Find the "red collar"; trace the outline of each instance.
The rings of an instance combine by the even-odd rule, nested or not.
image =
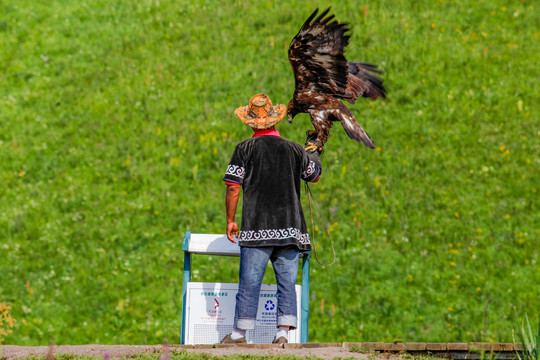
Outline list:
[[[278,131],[274,129],[275,130],[259,130],[254,133],[252,137],[253,138],[259,136],[274,136],[281,137]]]

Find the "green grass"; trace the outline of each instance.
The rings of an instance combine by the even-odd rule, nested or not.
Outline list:
[[[144,344],[180,341],[182,238],[185,231],[216,233],[225,231],[223,174],[236,143],[250,137],[250,130],[233,115],[234,108],[247,104],[252,94],[265,91],[275,103],[287,103],[295,87],[287,55],[287,45],[313,8],[331,5],[327,1],[267,2],[142,0],[138,1],[0,1],[0,297],[0,301],[13,305],[12,314],[18,321],[5,343],[24,345],[68,344]],[[351,23],[352,37],[347,52],[348,59],[376,63],[382,68],[389,98],[384,101],[360,101],[350,108],[378,146],[373,151],[348,139],[338,124],[326,146],[323,177],[312,189],[331,231],[338,254],[335,266],[311,268],[310,340],[319,342],[354,341],[490,341],[511,342],[513,305],[519,313],[538,314],[539,291],[528,284],[540,284],[539,248],[540,82],[536,60],[540,51],[540,5],[530,1],[377,1],[364,2],[342,1],[332,4],[338,20]],[[232,259],[195,257],[195,281],[237,281],[237,263]],[[284,137],[302,143],[310,119],[302,114],[292,127],[284,122],[277,127]],[[329,242],[316,230],[321,261],[330,261]],[[274,282],[270,271],[264,282]]]
[[[413,355],[406,353],[404,354],[395,355],[398,356],[400,358],[411,360],[431,360],[440,359],[440,357],[434,356],[429,355],[429,353],[426,355]]]
[[[517,329],[512,334],[513,340],[516,344],[516,339],[521,343],[523,348],[522,351],[516,351],[516,354],[519,360],[539,360],[540,344],[540,322],[535,334],[532,329],[527,315],[525,315],[525,319],[520,323],[516,312],[516,325]]]

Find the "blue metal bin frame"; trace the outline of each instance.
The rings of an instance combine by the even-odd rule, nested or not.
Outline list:
[[[301,312],[300,316],[301,324],[301,328],[300,339],[301,343],[305,343],[309,341],[308,331],[309,323],[309,295],[310,273],[310,260],[311,254],[310,250],[305,252],[301,252],[302,260],[302,281],[301,304]],[[186,316],[186,309],[187,283],[191,281],[191,258],[192,254],[189,250],[189,243],[191,239],[192,231],[186,231],[182,246],[184,253],[183,280],[182,315],[181,338],[181,344],[185,344],[185,336],[186,326],[185,322]]]

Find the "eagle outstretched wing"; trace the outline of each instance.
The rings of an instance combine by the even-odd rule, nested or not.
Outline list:
[[[335,20],[333,15],[329,15],[330,7],[318,15],[318,8],[307,19],[289,45],[289,60],[293,69],[295,80],[295,91],[292,99],[289,103],[287,111],[290,123],[297,113],[309,113],[313,124],[318,135],[314,145],[320,149],[327,140],[333,120],[341,122],[350,138],[358,142],[362,141],[367,146],[373,148],[373,142],[344,104],[337,99],[344,99],[353,105],[359,96],[375,99],[379,97],[386,97],[382,80],[377,77],[378,71],[375,65],[359,62],[348,62],[344,55],[345,49],[349,42],[348,25]]]
[[[344,55],[344,49],[348,44],[349,36],[344,34],[348,31],[347,24],[338,24],[333,15],[325,17],[331,9],[329,8],[316,17],[319,9],[316,9],[303,25],[291,42],[289,48],[289,60],[294,71],[296,91],[315,89],[330,95],[336,95],[340,97],[344,95],[347,87],[347,78],[348,70],[347,61]]]

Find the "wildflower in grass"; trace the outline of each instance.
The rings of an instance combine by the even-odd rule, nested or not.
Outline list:
[[[9,312],[11,310],[11,306],[4,303],[0,303],[0,345],[3,341],[3,337],[6,336],[12,332],[11,328],[13,327],[16,322],[17,321],[13,318],[12,318]]]

